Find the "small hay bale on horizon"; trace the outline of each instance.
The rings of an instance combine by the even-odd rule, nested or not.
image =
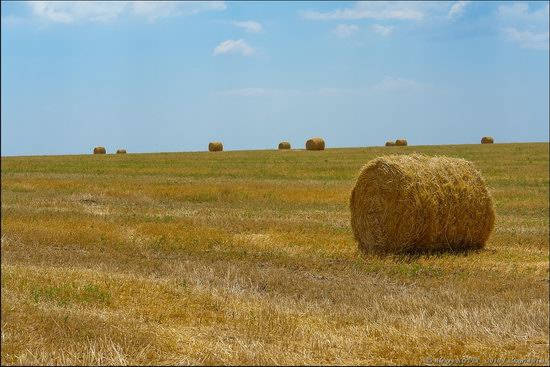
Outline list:
[[[487,136],[486,136],[481,139],[481,144],[493,144],[494,142],[494,141],[493,137]]]
[[[106,150],[105,147],[95,147],[93,151],[93,154],[106,154]]]
[[[322,138],[318,137],[316,137],[308,140],[307,139],[306,146],[306,150],[324,150],[325,148],[325,142]]]
[[[397,139],[395,142],[395,146],[407,146],[408,144],[407,140],[405,139]]]
[[[214,152],[223,151],[223,144],[220,142],[210,142],[208,146],[209,151]]]
[[[463,159],[444,157],[430,157],[416,154],[383,156],[372,160],[362,168],[350,196],[351,224],[354,235],[360,249],[366,253],[383,254],[440,251],[448,250],[459,251],[483,248],[493,229],[495,220],[495,211],[492,198],[481,175],[473,164]]]
[[[124,149],[118,149],[116,152],[116,154],[127,154],[127,151]]]
[[[394,141],[386,141],[385,145],[386,147],[390,146],[394,146],[396,145]]]
[[[278,149],[281,150],[287,150],[291,149],[291,146],[289,142],[285,141],[284,141],[280,143],[279,142]]]

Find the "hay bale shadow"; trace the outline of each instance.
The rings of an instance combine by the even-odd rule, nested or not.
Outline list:
[[[487,249],[482,246],[478,246],[476,247],[450,248],[448,249],[428,249],[424,248],[401,251],[392,253],[388,252],[372,251],[367,251],[361,248],[358,249],[361,258],[365,261],[376,259],[388,259],[393,260],[396,262],[400,262],[407,263],[416,261],[422,258],[439,258],[450,255],[461,257],[465,257],[486,252],[494,253],[496,251]]]

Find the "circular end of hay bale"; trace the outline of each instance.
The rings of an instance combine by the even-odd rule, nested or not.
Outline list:
[[[397,139],[395,142],[395,146],[407,146],[408,144],[406,139]]]
[[[106,154],[106,150],[105,147],[95,147],[93,151],[93,154]]]
[[[116,154],[127,154],[127,151],[124,149],[118,149],[116,152]]]
[[[494,143],[494,139],[492,137],[486,136],[481,139],[481,144],[492,144]]]
[[[306,150],[324,150],[325,148],[325,142],[322,138],[318,137],[316,137],[308,140],[307,139],[306,146]]]
[[[383,254],[440,251],[459,251],[483,247],[494,227],[495,213],[492,198],[480,174],[470,162],[462,159],[443,157],[430,157],[415,154],[411,155],[393,155],[376,158],[363,167],[350,196],[351,224],[355,238],[361,250],[367,253]]]
[[[385,144],[386,147],[390,146],[394,146],[396,145],[394,141],[387,141]]]
[[[220,142],[210,142],[208,147],[209,151],[213,152],[222,151],[223,151],[223,144]]]
[[[291,146],[289,142],[284,141],[284,142],[279,143],[278,148],[280,150],[286,150],[291,149]]]

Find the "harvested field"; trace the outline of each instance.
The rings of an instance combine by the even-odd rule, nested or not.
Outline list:
[[[326,149],[321,155],[295,149],[282,154],[277,150],[149,154],[107,155],[99,159],[91,155],[27,157],[3,157],[1,175],[2,364],[424,364],[468,358],[472,364],[525,360],[538,365],[548,364],[549,143],[394,147],[390,154],[417,153],[465,158],[480,170],[494,201],[496,216],[494,231],[483,249],[469,253],[379,257],[359,252],[350,224],[349,196],[361,167],[375,157],[388,154],[388,148]]]

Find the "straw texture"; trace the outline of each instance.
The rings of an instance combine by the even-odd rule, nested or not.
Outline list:
[[[411,155],[393,155],[376,158],[365,165],[360,173],[350,197],[351,223],[355,238],[360,248],[368,253],[392,253],[441,250],[460,250],[483,247],[493,229],[495,218],[493,202],[482,177],[472,164],[466,160],[446,157],[430,157],[415,154]]]

